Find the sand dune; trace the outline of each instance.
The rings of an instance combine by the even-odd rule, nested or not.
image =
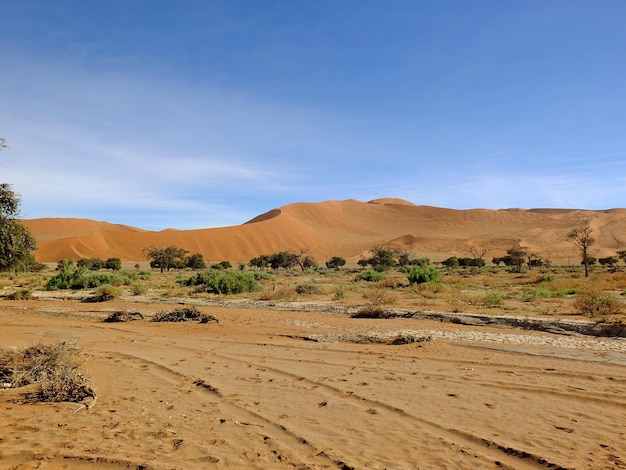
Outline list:
[[[527,247],[556,262],[572,260],[577,257],[576,251],[565,235],[573,228],[590,223],[597,241],[592,250],[594,256],[609,256],[626,247],[626,208],[597,211],[570,209],[513,209],[495,210],[481,209],[459,210],[417,205],[400,199],[386,198],[365,202],[350,200],[292,204],[266,212],[239,226],[193,230],[166,230],[157,233],[133,227],[83,219],[34,219],[24,221],[38,241],[39,249],[36,255],[41,262],[53,262],[63,259],[79,259],[85,257],[118,257],[125,261],[143,261],[142,248],[151,245],[176,245],[195,253],[202,253],[207,260],[217,261],[246,262],[260,254],[307,248],[316,259],[323,261],[334,255],[356,260],[374,245],[382,245],[407,250],[418,256],[426,256],[436,261],[452,256],[468,256],[467,248],[472,244],[489,247],[489,257],[502,255],[515,244]]]

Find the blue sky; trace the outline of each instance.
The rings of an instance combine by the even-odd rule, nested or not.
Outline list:
[[[263,212],[292,202],[397,197],[419,204],[456,208],[561,207],[595,209],[626,207],[626,2],[622,0],[460,0],[456,1],[396,0],[183,0],[179,1],[101,0],[0,0],[0,133],[12,148],[0,154],[0,180],[8,182],[22,195],[23,217],[82,217],[158,230],[170,227],[185,229],[238,225]]]

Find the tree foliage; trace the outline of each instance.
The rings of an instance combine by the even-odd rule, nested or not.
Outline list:
[[[185,256],[188,252],[187,250],[171,245],[166,247],[160,246],[159,247],[152,245],[143,249],[143,253],[146,258],[150,260],[150,267],[160,269],[160,272],[168,271],[173,268],[181,267],[185,267]]]
[[[193,270],[200,270],[206,268],[206,263],[202,254],[196,253],[185,258],[185,263],[187,267]]]
[[[104,263],[104,267],[105,269],[109,269],[113,271],[117,271],[121,270],[122,266],[121,259],[116,257],[112,257],[107,259]]]
[[[335,256],[331,258],[325,263],[328,269],[339,269],[346,264],[346,260],[341,257]]]
[[[407,274],[408,279],[410,284],[435,283],[439,281],[439,271],[435,268],[431,266],[421,266],[417,265],[412,267],[410,271]]]
[[[386,248],[382,246],[374,246],[371,250],[371,256],[365,260],[367,265],[372,266],[375,270],[380,272],[385,271],[389,269],[397,264],[396,258],[396,254],[393,250]]]
[[[0,186],[0,270],[16,269],[29,265],[34,264],[34,259],[32,253],[36,248],[36,242],[30,231],[19,222],[19,213],[20,197],[12,190],[11,185],[3,182]],[[0,151],[8,146],[4,138],[0,138]]]

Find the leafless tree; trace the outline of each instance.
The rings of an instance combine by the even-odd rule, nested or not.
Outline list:
[[[488,248],[484,246],[477,246],[473,244],[467,248],[467,251],[471,254],[474,259],[478,259],[483,260],[483,259],[491,250]]]
[[[595,238],[591,236],[592,230],[588,225],[581,228],[572,229],[568,234],[567,238],[578,248],[582,257],[582,261],[585,271],[585,277],[588,277],[589,254],[588,253],[589,248],[595,243]]]

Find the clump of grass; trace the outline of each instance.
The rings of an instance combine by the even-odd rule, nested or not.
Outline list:
[[[62,342],[49,345],[38,344],[19,350],[4,349],[0,351],[0,381],[9,384],[11,388],[16,387],[22,387],[33,384],[39,384],[38,390],[25,396],[29,401],[54,402],[82,402],[87,399],[91,399],[91,403],[85,406],[90,409],[95,403],[97,397],[92,386],[92,380],[89,374],[81,369],[86,359],[80,354],[81,348],[75,343]]]
[[[94,301],[106,301],[111,300],[117,298],[121,296],[122,292],[120,288],[110,284],[105,284],[98,287],[94,290]]]
[[[556,277],[552,274],[548,273],[542,273],[537,276],[537,277],[535,281],[537,283],[545,283],[553,281]]]
[[[394,299],[393,295],[388,291],[382,288],[377,288],[375,289],[370,289],[364,294],[364,298],[368,300],[371,303],[359,309],[356,313],[351,316],[354,318],[385,318],[390,316],[384,306],[393,303]]]
[[[549,288],[545,286],[539,286],[532,289],[522,292],[521,296],[523,301],[532,301],[540,299],[553,298],[559,298],[577,293],[575,289],[567,288],[563,288],[554,290]]]
[[[611,295],[598,293],[599,292],[589,291],[578,294],[574,301],[574,307],[577,312],[594,318],[621,314],[623,307],[619,299]]]
[[[504,299],[502,295],[496,292],[488,292],[484,297],[481,304],[485,307],[490,308],[500,307],[504,305]]]
[[[136,296],[144,294],[147,292],[148,288],[147,286],[143,284],[142,284],[135,283],[131,284],[131,290],[132,294]]]
[[[364,294],[364,298],[370,302],[372,306],[380,306],[392,304],[394,300],[392,293],[382,288],[376,288],[374,289],[370,289]]]
[[[346,297],[345,291],[341,287],[337,287],[333,296],[333,300],[336,301],[344,300]]]
[[[6,298],[8,300],[27,300],[32,298],[32,290],[30,289],[20,289],[18,290],[13,292],[7,295]]]
[[[279,286],[273,285],[270,287],[268,287],[259,293],[256,300],[269,301],[288,301],[296,299],[296,294],[294,289],[286,286]]]
[[[377,282],[381,281],[386,279],[386,275],[380,272],[370,269],[360,272],[356,277],[356,281]]]
[[[317,295],[322,294],[322,291],[320,287],[314,284],[306,283],[308,284],[303,284],[296,286],[295,291],[297,294],[302,295]]]

